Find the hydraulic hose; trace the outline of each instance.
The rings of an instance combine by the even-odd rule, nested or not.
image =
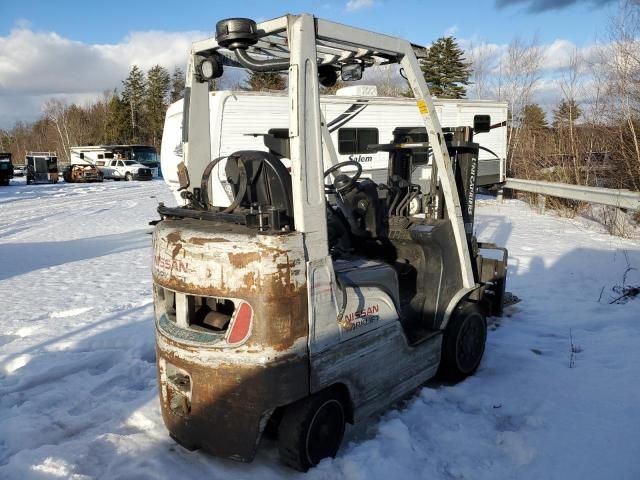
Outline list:
[[[248,54],[246,50],[239,48],[235,50],[237,61],[243,66],[248,69],[259,72],[271,72],[288,70],[290,63],[290,58],[282,58],[260,59],[253,57]],[[331,65],[334,63],[330,60],[318,60],[318,66],[325,65]]]
[[[500,158],[496,153],[489,149],[485,147],[481,146],[479,146],[479,149],[482,150],[486,151],[491,154],[495,156],[497,159],[501,159]]]
[[[286,58],[266,59],[258,59],[251,56],[245,50],[238,48],[235,51],[238,62],[250,70],[260,72],[270,72],[286,70],[289,68],[290,63],[290,59]]]

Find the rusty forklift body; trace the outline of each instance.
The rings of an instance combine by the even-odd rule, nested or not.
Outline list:
[[[506,250],[477,243],[472,233],[478,149],[471,126],[441,130],[413,46],[403,40],[321,20],[309,15],[289,15],[258,24],[248,19],[228,19],[217,23],[216,38],[194,43],[188,68],[183,125],[183,161],[177,166],[185,205],[177,208],[159,207],[160,217],[153,234],[153,270],[158,374],[162,415],[171,436],[183,446],[242,461],[251,461],[267,424],[277,431],[281,460],[302,471],[337,453],[346,422],[356,422],[383,408],[440,372],[457,380],[473,373],[481,361],[486,335],[485,315],[500,314],[505,281]],[[330,84],[340,74],[344,80],[357,79],[364,68],[398,62],[405,72],[425,124],[396,132],[388,144],[370,146],[390,153],[388,184],[361,179],[362,167],[356,162],[338,162],[319,105],[319,83]],[[239,66],[259,71],[288,71],[290,109],[288,134],[264,132],[266,151],[238,151],[228,157],[211,159],[208,80],[221,75],[223,66]],[[434,165],[430,192],[410,183],[411,166],[433,155]],[[232,188],[229,204],[214,206],[209,201],[216,173],[225,175]],[[408,205],[417,198],[427,206],[428,215],[412,216]],[[290,173],[280,160],[285,157],[291,159]]]

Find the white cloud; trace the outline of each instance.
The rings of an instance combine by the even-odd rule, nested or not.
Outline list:
[[[171,70],[176,66],[185,68],[191,44],[194,40],[208,37],[204,32],[184,32],[176,33],[153,31],[132,33],[117,44],[89,44],[68,39],[53,32],[36,32],[27,27],[21,26],[11,31],[7,36],[0,38],[0,127],[8,127],[17,120],[32,120],[38,116],[42,103],[52,96],[69,101],[87,100],[101,95],[106,90],[120,88],[131,67],[135,64],[145,70],[158,63]]]
[[[596,61],[601,49],[605,46],[595,44],[587,45],[583,47],[578,47],[570,41],[565,39],[557,39],[549,44],[540,45],[542,52],[542,58],[540,66],[541,71],[548,73],[557,73],[567,69],[571,64],[573,56],[577,55],[579,62],[579,70],[584,71],[588,64]],[[467,60],[480,59],[491,65],[493,73],[497,73],[500,61],[506,56],[509,45],[503,44],[485,43],[474,38],[475,39],[459,39],[461,47],[465,50]]]
[[[544,45],[542,67],[547,70],[560,70],[566,68],[570,65],[572,57],[580,53],[575,44],[567,40],[559,39],[548,45]]]
[[[454,36],[459,30],[459,28],[457,24],[449,27],[445,30],[444,35],[445,37]]]
[[[373,0],[348,0],[346,4],[346,10],[349,11],[354,11],[363,9],[371,7],[375,4]]]
[[[549,114],[563,97],[563,84],[566,89],[571,77],[570,70],[573,58],[577,56],[578,62],[575,83],[571,88],[576,100],[586,108],[592,103],[596,93],[597,82],[594,76],[594,70],[602,61],[603,52],[606,52],[610,45],[596,43],[580,47],[565,39],[557,39],[551,43],[540,45],[542,58],[540,66],[540,77],[535,86],[531,100],[541,105]],[[475,38],[469,39],[460,39],[460,44],[464,49],[467,60],[479,62],[480,68],[480,83],[469,85],[468,90],[471,97],[478,95],[491,98],[495,95],[501,70],[500,63],[505,60],[508,49],[508,44],[499,44],[485,43]]]

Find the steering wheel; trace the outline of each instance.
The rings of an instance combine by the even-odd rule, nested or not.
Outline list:
[[[356,173],[352,176],[349,176],[343,173],[349,179],[347,184],[340,187],[336,188],[334,184],[325,184],[325,193],[332,193],[335,191],[341,193],[349,190],[355,186],[362,173],[362,166],[359,162],[351,160],[338,163],[332,166],[323,173],[325,178],[331,174],[344,167],[349,166],[355,166],[357,169]]]

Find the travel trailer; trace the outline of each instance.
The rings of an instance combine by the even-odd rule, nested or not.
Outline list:
[[[385,181],[387,174],[388,152],[370,150],[368,145],[388,142],[394,138],[394,130],[399,127],[415,127],[423,124],[413,99],[377,96],[376,86],[358,85],[339,89],[336,95],[320,96],[321,108],[340,162],[353,160],[362,164],[364,177],[368,177],[377,182]],[[237,150],[267,150],[263,140],[266,133],[283,130],[286,137],[288,125],[287,93],[275,93],[236,91],[210,92],[209,101],[212,158],[225,156]],[[473,140],[480,144],[478,186],[492,186],[504,182],[506,173],[507,103],[482,100],[464,100],[434,99],[435,108],[443,127],[466,125],[472,126],[477,115],[490,115],[491,131],[476,134]],[[183,101],[179,100],[170,106],[166,115],[162,144],[161,163],[164,177],[179,201],[177,166],[182,160],[182,129]],[[224,161],[217,168],[218,183],[214,185],[214,199],[220,204],[231,193],[224,174]],[[431,175],[431,161],[426,165],[416,166],[411,180],[427,191]]]

